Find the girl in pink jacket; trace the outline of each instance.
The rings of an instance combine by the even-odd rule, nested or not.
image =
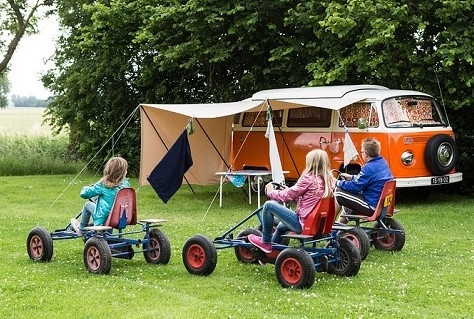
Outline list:
[[[289,231],[301,233],[306,219],[321,198],[325,198],[331,196],[334,185],[334,178],[331,173],[329,159],[326,151],[318,148],[307,153],[306,158],[306,167],[298,181],[292,187],[281,190],[276,190],[271,183],[267,184],[265,189],[267,195],[271,200],[265,202],[262,211],[262,219],[263,235],[262,237],[251,234],[248,237],[249,242],[268,254],[272,249],[271,242],[280,243],[282,239],[282,235]],[[279,203],[280,202],[297,201],[296,212],[290,209]],[[275,231],[272,236],[274,217],[277,217],[280,221]]]

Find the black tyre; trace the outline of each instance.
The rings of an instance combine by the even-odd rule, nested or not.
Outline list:
[[[313,284],[315,280],[315,274],[316,272],[314,262],[307,252],[301,248],[285,248],[278,256],[275,263],[275,274],[280,285],[285,288],[310,288]]]
[[[234,250],[237,260],[243,263],[249,263],[254,264],[258,263],[258,260],[255,255],[251,250],[252,249],[241,246],[235,246]],[[253,234],[258,236],[262,235],[260,231],[254,228],[247,228],[238,234],[238,238],[243,240],[248,243],[248,238],[247,240],[248,235]]]
[[[156,264],[166,264],[169,262],[171,255],[171,246],[169,241],[167,237],[161,230],[157,229],[152,229],[149,233],[149,243],[144,243],[143,246],[144,251],[143,252],[145,260],[149,263]]]
[[[182,253],[182,259],[186,269],[189,273],[199,275],[210,275],[214,270],[217,264],[217,251],[213,243],[207,238],[201,235],[195,235],[186,241]]]
[[[111,269],[111,265],[112,257],[110,249],[106,241],[102,238],[92,237],[86,241],[83,253],[83,258],[84,264],[86,268],[90,273],[99,274],[108,274]]]
[[[338,252],[336,253],[337,261],[329,263],[327,273],[334,274],[340,276],[355,276],[358,272],[360,268],[361,263],[361,259],[359,251],[355,246],[350,240],[346,238],[341,237],[337,239],[338,245]]]
[[[379,250],[392,251],[400,251],[403,247],[405,243],[405,232],[403,226],[396,220],[392,218],[385,218],[385,224],[388,229],[399,230],[402,232],[396,233],[387,233],[382,230],[379,222],[376,222],[374,226],[375,229],[371,235],[372,241],[375,248]]]
[[[338,233],[340,237],[344,237],[350,240],[356,247],[359,251],[360,252],[361,260],[365,260],[367,257],[369,253],[370,249],[370,240],[366,232],[362,229],[358,227],[354,227],[354,228],[347,230],[341,231]]]
[[[50,233],[45,229],[41,227],[37,227],[32,229],[28,235],[26,243],[28,255],[31,260],[39,262],[48,262],[51,260],[53,253],[53,241]]]
[[[454,140],[451,136],[444,134],[439,134],[434,136],[430,139],[426,145],[425,152],[425,162],[428,168],[432,174],[437,175],[443,175],[448,173],[453,170],[457,162],[458,158],[458,153],[456,144]]]

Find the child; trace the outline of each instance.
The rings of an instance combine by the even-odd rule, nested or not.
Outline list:
[[[274,189],[272,183],[266,184],[266,194],[271,200],[264,202],[262,213],[262,219],[263,235],[262,237],[251,234],[248,237],[249,242],[263,251],[267,253],[271,253],[272,247],[271,242],[280,243],[282,239],[282,235],[288,231],[293,231],[297,233],[302,233],[304,222],[315,206],[321,199],[332,196],[332,191],[334,184],[334,178],[331,173],[329,159],[327,154],[324,150],[316,149],[307,153],[306,158],[306,167],[298,181],[292,187],[281,190]],[[297,201],[296,212],[278,203],[290,201]],[[272,235],[274,217],[276,217],[281,221]]]
[[[78,235],[82,235],[83,228],[88,226],[91,216],[93,221],[94,225],[100,225],[104,224],[108,217],[118,191],[123,188],[130,187],[130,183],[126,177],[128,165],[126,160],[121,157],[112,157],[107,162],[103,171],[103,176],[99,181],[92,185],[83,187],[80,193],[80,197],[86,199],[97,197],[96,202],[89,201],[84,204],[81,214],[81,222],[80,222],[74,218],[71,219],[71,226]]]

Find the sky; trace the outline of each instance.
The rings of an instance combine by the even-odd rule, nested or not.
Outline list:
[[[10,70],[9,74],[10,88],[10,95],[29,96],[34,96],[40,99],[45,99],[50,96],[50,92],[44,88],[40,79],[41,73],[45,73],[47,69],[53,66],[51,62],[47,63],[46,60],[53,55],[54,51],[55,40],[58,35],[58,24],[55,17],[50,17],[41,19],[38,25],[39,33],[34,35],[25,35],[21,40],[10,62]]]

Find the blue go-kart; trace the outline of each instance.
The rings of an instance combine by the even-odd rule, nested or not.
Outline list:
[[[256,228],[245,228],[235,238],[233,234],[236,230],[253,217],[257,217],[261,226],[261,213],[262,207],[259,208],[213,241],[202,235],[196,235],[190,238],[185,242],[182,253],[182,260],[188,272],[197,275],[210,275],[214,270],[217,264],[217,249],[233,248],[238,261],[245,263],[267,263],[274,264],[276,277],[281,287],[308,288],[314,284],[316,272],[325,272],[341,276],[354,276],[358,273],[361,263],[360,252],[349,239],[339,236],[337,231],[332,229],[335,217],[334,197],[320,200],[305,222],[302,234],[287,233],[284,237],[285,244],[273,244],[271,253],[265,253],[251,244],[247,238],[250,233],[261,236],[261,232]],[[293,247],[289,244],[296,241]]]
[[[101,226],[90,226],[85,228],[81,236],[74,232],[69,223],[65,228],[50,232],[42,227],[35,227],[29,232],[26,243],[28,255],[31,260],[39,262],[48,262],[52,259],[53,251],[53,241],[57,240],[76,239],[81,238],[84,242],[83,259],[85,267],[89,272],[97,274],[108,274],[111,269],[111,257],[129,259],[134,257],[135,252],[143,252],[146,262],[154,264],[168,264],[171,254],[171,247],[167,236],[158,228],[166,221],[161,219],[145,219],[137,222],[136,195],[134,188],[125,188],[118,191],[114,204],[106,222]],[[133,234],[144,233],[143,238],[137,239]],[[141,227],[132,227],[137,224]]]

